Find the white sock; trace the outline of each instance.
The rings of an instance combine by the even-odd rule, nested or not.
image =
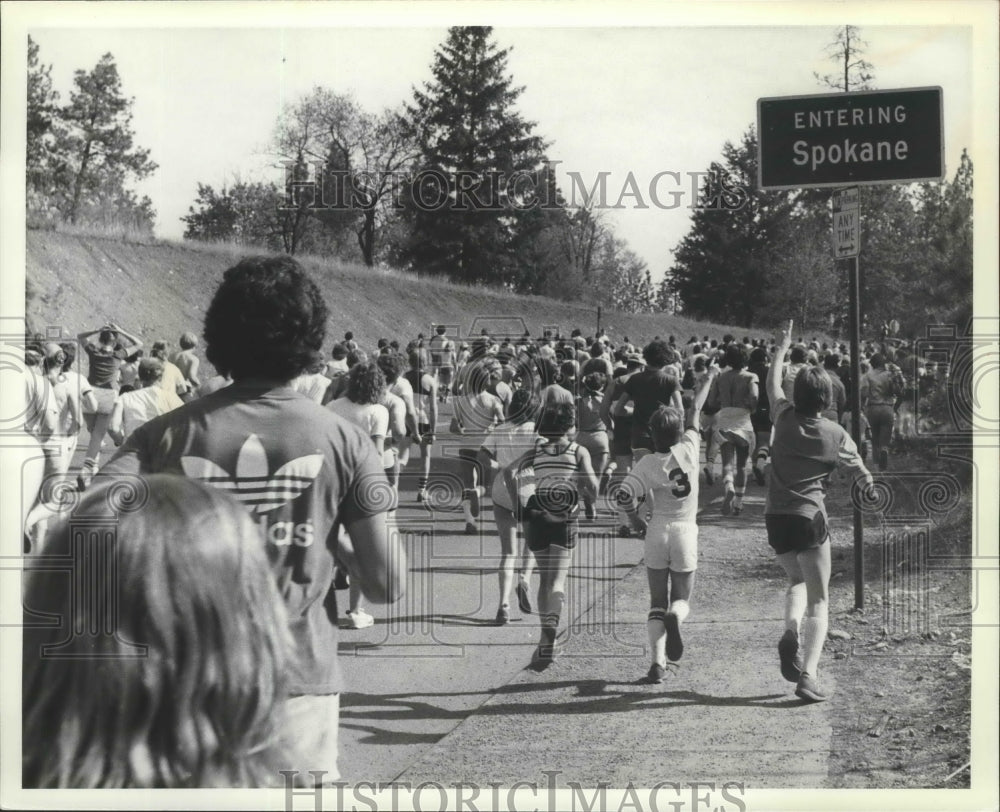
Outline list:
[[[462,506],[465,522],[475,524],[476,520],[472,512],[471,503],[467,500],[462,500]]]
[[[828,626],[828,614],[824,606],[815,616],[808,616],[803,619],[802,625],[805,639],[803,649],[803,671],[807,672],[814,678],[818,676],[818,665],[827,634]]]
[[[665,649],[666,639],[666,631],[664,622],[665,612],[661,609],[651,609],[648,614],[647,625],[647,631],[653,657],[653,662],[657,663],[666,668],[666,653]]]
[[[800,637],[800,624],[806,608],[807,596],[805,582],[797,584],[789,585],[786,590],[785,603],[785,629],[794,631],[796,635]]]
[[[681,599],[671,602],[670,611],[677,616],[679,622],[682,624],[689,614],[690,610],[690,603],[686,600]]]

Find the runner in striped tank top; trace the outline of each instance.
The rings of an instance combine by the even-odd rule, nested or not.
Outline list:
[[[556,635],[565,598],[565,585],[578,530],[579,497],[581,489],[585,498],[596,500],[598,483],[591,465],[589,452],[571,439],[575,426],[576,410],[574,404],[558,404],[544,410],[538,424],[540,438],[534,448],[505,470],[504,474],[512,504],[518,505],[517,479],[522,472],[532,467],[536,483],[535,493],[529,498],[522,513],[522,521],[528,546],[535,554],[539,576],[538,606],[541,617],[541,637],[534,661],[542,668],[554,659]]]

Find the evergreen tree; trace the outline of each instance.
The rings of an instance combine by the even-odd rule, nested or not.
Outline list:
[[[834,41],[826,46],[827,58],[837,66],[839,72],[822,76],[815,72],[814,75],[818,82],[830,88],[847,92],[874,89],[870,83],[873,78],[873,66],[862,57],[869,44],[860,37],[859,29],[854,26],[846,25],[837,30]]]
[[[973,166],[967,152],[963,150],[959,166],[952,181],[939,184],[921,184],[917,193],[919,248],[916,252],[921,262],[917,272],[911,275],[916,295],[908,298],[911,307],[901,314],[899,321],[911,335],[924,335],[926,325],[932,323],[953,323],[963,332],[972,314],[973,268]]]
[[[761,323],[762,316],[768,309],[765,294],[768,278],[790,226],[795,201],[789,192],[761,191],[756,188],[757,164],[757,138],[751,127],[737,145],[727,141],[723,149],[723,163],[712,162],[702,193],[701,207],[693,212],[691,229],[674,252],[674,264],[668,273],[671,288],[683,304],[684,311],[695,317],[749,326]]]
[[[26,189],[29,209],[42,208],[47,205],[51,181],[52,120],[57,114],[58,93],[52,90],[51,65],[42,65],[39,60],[39,46],[29,35],[28,42],[27,90]]]
[[[134,198],[124,188],[130,180],[145,178],[158,167],[149,157],[149,150],[135,146],[131,122],[134,99],[123,97],[119,75],[112,54],[104,55],[92,71],[76,70],[68,104],[59,111],[53,147],[54,161],[55,204],[66,219],[75,224],[87,212],[114,212],[114,206],[128,206]],[[139,211],[152,211],[148,198],[136,203]]]
[[[513,106],[523,89],[514,86],[506,68],[509,50],[496,47],[490,27],[453,27],[433,58],[433,81],[414,91],[414,100],[407,110],[420,155],[418,172],[403,202],[410,233],[401,254],[407,263],[420,272],[446,275],[461,282],[497,282],[513,287],[524,287],[523,267],[519,270],[515,254],[519,231],[527,220],[520,195],[532,196],[546,189],[539,174],[544,166],[544,141],[533,133],[534,124],[523,119]],[[535,186],[535,191],[524,191],[526,186]]]

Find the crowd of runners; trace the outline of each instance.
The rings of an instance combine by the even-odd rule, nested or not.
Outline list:
[[[879,470],[886,470],[894,440],[914,434],[916,395],[946,384],[946,373],[922,361],[902,342],[867,343],[862,350],[860,392],[866,427],[861,449],[849,437],[852,379],[845,345],[794,336],[791,322],[774,337],[655,336],[641,343],[583,331],[464,336],[442,325],[415,336],[386,337],[365,348],[349,330],[331,346],[326,339],[327,307],[318,288],[293,258],[247,258],[227,271],[205,316],[202,335],[212,375],[200,361],[200,337],[184,332],[174,353],[111,322],[59,343],[28,337],[25,444],[37,444],[39,465],[24,465],[25,548],[30,556],[73,555],[76,520],[105,516],[109,503],[124,507],[115,536],[118,633],[81,635],[35,624],[25,630],[24,771],[26,786],[254,786],[298,765],[290,752],[306,753],[323,781],[335,781],[340,679],[337,627],[363,628],[374,623],[363,602],[392,602],[400,596],[407,562],[396,528],[401,473],[417,482],[410,498],[432,512],[444,509],[435,474],[456,465],[462,488],[452,496],[468,533],[497,532],[500,544],[496,624],[509,621],[511,600],[541,621],[533,665],[543,668],[556,657],[568,574],[581,525],[603,523],[616,535],[642,537],[650,596],[647,629],[652,661],[644,679],[657,684],[683,656],[682,624],[690,611],[697,560],[699,490],[720,483],[722,513],[742,522],[748,479],[764,490],[767,538],[787,576],[784,629],[778,647],[780,671],[805,701],[824,700],[817,667],[826,634],[830,549],[824,495],[831,473],[843,468],[848,486],[871,487],[867,445]],[[81,609],[57,573],[27,567],[25,610],[67,616]],[[84,425],[89,439],[79,470],[69,470]],[[157,656],[128,657],[130,641],[147,641]],[[39,647],[57,643],[70,657],[38,657]],[[346,588],[350,605],[340,618],[335,592]],[[123,503],[122,482],[134,490]]]

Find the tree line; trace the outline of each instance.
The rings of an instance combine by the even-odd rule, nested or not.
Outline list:
[[[751,327],[769,327],[778,313],[792,315],[798,324],[837,333],[847,321],[846,276],[831,257],[829,193],[824,190],[764,191],[757,190],[757,136],[751,126],[708,167],[701,196],[661,284],[654,288],[648,266],[616,233],[593,197],[580,206],[568,204],[559,189],[545,138],[516,109],[521,93],[506,64],[509,50],[498,47],[490,27],[453,27],[433,55],[432,75],[401,107],[370,112],[351,96],[319,85],[281,110],[268,149],[284,178],[270,182],[233,179],[219,187],[200,182],[185,222],[185,237],[398,268],[466,284],[483,284],[635,312],[682,312],[692,317]],[[27,209],[74,223],[125,221],[151,231],[155,214],[148,198],[137,199],[127,186],[157,169],[148,152],[133,144],[130,99],[125,98],[112,56],[107,53],[90,73],[78,69],[68,104],[61,104],[35,44],[29,39]],[[964,322],[971,316],[973,164],[965,151],[953,178],[943,183],[862,187],[861,248],[862,306],[869,334],[895,318],[910,335],[922,335],[926,323]],[[846,91],[873,89],[874,67],[864,59],[866,45],[855,26],[842,26],[827,51],[837,70],[815,80],[828,88]]]
[[[232,241],[295,253],[333,256],[371,266],[383,264],[466,284],[489,284],[517,292],[601,303],[631,312],[652,312],[656,293],[647,264],[628,247],[594,206],[570,207],[563,199],[547,154],[548,143],[516,109],[523,88],[516,86],[507,66],[509,50],[497,46],[490,27],[453,27],[433,57],[432,80],[413,90],[412,99],[395,109],[367,111],[350,95],[319,86],[286,107],[275,126],[269,149],[284,171],[284,182],[261,183],[237,179],[219,188],[199,183],[197,199],[184,220],[188,239]]]
[[[795,317],[796,323],[841,334],[846,328],[849,310],[845,270],[832,258],[829,190],[760,191],[757,187],[758,136],[751,125],[737,142],[725,142],[720,160],[710,165],[702,198],[722,203],[694,210],[690,230],[675,249],[673,263],[659,286],[657,297],[660,309],[679,308],[693,317],[754,327],[771,325],[780,314]],[[902,335],[923,337],[929,324],[955,324],[963,331],[972,314],[973,164],[965,149],[952,178],[939,183],[860,186],[861,225],[859,266],[864,333],[875,338],[892,320],[899,322]],[[815,79],[833,91],[873,90],[874,68],[863,56],[867,45],[855,26],[842,26],[826,50],[837,71]],[[746,192],[727,206],[727,195],[718,190],[720,176],[727,179],[725,186]]]

